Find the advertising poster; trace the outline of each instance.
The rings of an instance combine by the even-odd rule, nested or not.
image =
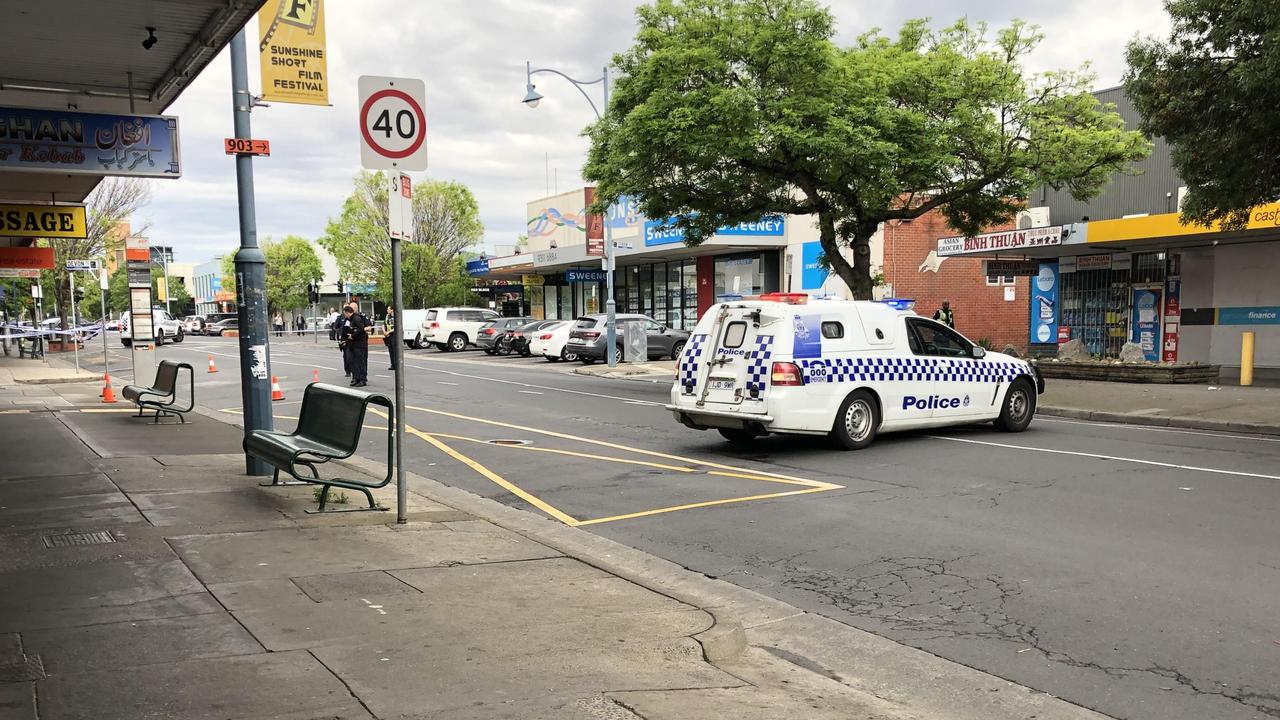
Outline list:
[[[329,105],[326,43],[322,0],[270,0],[260,8],[258,16],[262,96],[267,101],[319,105]]]
[[[1180,264],[1178,254],[1171,254],[1169,262],[1169,269],[1173,272],[1166,277],[1164,292],[1164,309],[1163,316],[1164,328],[1161,358],[1162,362],[1176,362],[1178,355],[1178,343],[1180,320],[1180,277],[1176,272]]]
[[[793,351],[794,357],[798,359],[817,358],[821,357],[821,315],[794,315],[793,319],[794,329],[794,340]]]
[[[1161,354],[1160,342],[1161,326],[1161,288],[1134,288],[1131,324],[1131,341],[1140,345],[1147,361],[1159,362]]]
[[[1029,341],[1034,344],[1047,344],[1057,342],[1059,333],[1058,315],[1059,297],[1059,268],[1057,262],[1044,262],[1039,265],[1038,274],[1032,279],[1031,286],[1030,318],[1029,329],[1030,334]]]
[[[818,290],[822,288],[829,275],[829,269],[821,264],[820,259],[823,253],[820,241],[813,241],[802,244],[802,290]]]

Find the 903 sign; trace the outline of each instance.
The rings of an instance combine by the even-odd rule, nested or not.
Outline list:
[[[237,138],[226,138],[224,142],[225,154],[229,155],[246,154],[251,155],[266,156],[270,156],[270,145],[268,140]]]

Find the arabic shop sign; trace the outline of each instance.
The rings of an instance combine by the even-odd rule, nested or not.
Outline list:
[[[177,178],[181,175],[177,118],[170,116],[136,115],[116,115],[17,108],[0,108],[0,169],[45,172]]]

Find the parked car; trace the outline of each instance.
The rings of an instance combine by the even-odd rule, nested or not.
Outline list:
[[[423,345],[421,327],[429,311],[425,309],[411,309],[403,309],[397,313],[397,326],[401,334],[401,339],[409,348],[421,349]]]
[[[211,324],[207,324],[205,330],[205,335],[216,336],[222,336],[226,330],[238,330],[238,317],[233,316]]]
[[[453,308],[429,308],[420,326],[421,343],[431,345],[442,351],[462,351],[469,345],[475,346],[479,329],[487,322],[501,317],[497,312],[485,309],[451,307]]]
[[[626,326],[636,321],[643,321],[647,337],[648,359],[658,359],[664,357],[678,358],[688,340],[690,332],[666,327],[648,316],[637,314],[616,314],[618,340],[613,350],[617,363],[622,361]],[[596,314],[577,317],[565,346],[578,355],[580,361],[587,365],[606,358],[606,314]]]
[[[498,341],[510,331],[531,322],[533,318],[525,317],[516,317],[512,318],[501,318],[484,323],[477,332],[475,344],[487,354],[492,355],[496,354],[498,350]]]
[[[498,352],[504,354],[518,354],[525,357],[532,357],[529,347],[529,342],[533,335],[543,327],[557,323],[555,320],[537,320],[507,331],[505,335],[499,339],[497,344]]]
[[[188,315],[181,319],[184,331],[188,335],[198,335],[202,334],[203,328],[203,319],[197,315]]]
[[[153,309],[152,314],[153,333],[157,347],[163,345],[165,338],[169,338],[175,343],[181,343],[185,337],[185,331],[182,324],[165,310]],[[120,317],[121,342],[123,346],[130,347],[132,343],[131,332],[131,312],[125,312]]]
[[[562,360],[569,362],[574,362],[578,360],[577,353],[565,348],[570,332],[574,326],[574,321],[555,321],[554,324],[545,326],[534,333],[529,343],[529,351],[531,355],[539,355],[552,362]]]
[[[210,326],[227,319],[234,319],[238,318],[237,313],[210,313],[202,316],[203,320],[203,325],[201,334],[208,335],[214,335],[209,330]]]

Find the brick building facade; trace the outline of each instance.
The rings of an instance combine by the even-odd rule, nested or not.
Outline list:
[[[1029,277],[996,278],[994,284],[985,276],[981,259],[957,257],[939,258],[936,254],[938,238],[959,235],[938,212],[931,212],[913,221],[886,223],[883,229],[885,282],[890,285],[894,296],[915,299],[917,313],[931,317],[944,300],[949,300],[956,319],[956,329],[973,341],[989,340],[997,351],[1011,344],[1022,353],[1027,348],[1029,323]],[[1003,227],[991,227],[990,231],[1013,228],[1011,224]],[[1005,295],[1011,287],[1012,300]]]

